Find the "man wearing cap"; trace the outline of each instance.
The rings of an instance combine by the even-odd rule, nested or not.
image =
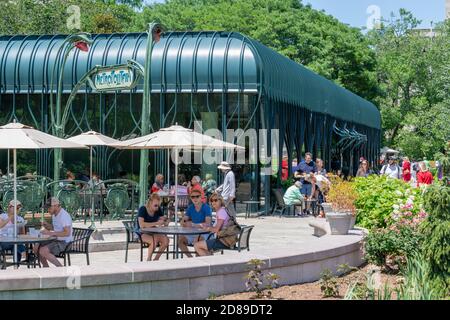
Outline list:
[[[381,175],[385,175],[391,178],[398,179],[402,178],[401,177],[401,168],[396,164],[395,157],[391,156],[388,159],[388,163],[383,166],[380,172]]]
[[[227,162],[223,161],[218,167],[224,175],[224,180],[223,184],[219,186],[215,191],[220,194],[223,199],[225,203],[226,208],[230,215],[236,216],[236,212],[234,208],[235,190],[236,192],[235,180],[235,176],[230,166]]]
[[[35,248],[35,252],[39,251],[39,257],[41,262],[44,267],[48,267],[48,261],[58,267],[62,265],[56,257],[56,256],[60,254],[72,240],[72,219],[69,213],[61,207],[59,200],[53,197],[50,202],[49,212],[52,216],[52,225],[45,222],[43,224],[44,230],[41,231],[42,234],[57,237],[57,240],[51,242],[45,245],[40,245]]]
[[[0,234],[3,236],[14,236],[14,206],[16,206],[16,211],[17,215],[16,220],[18,229],[17,232],[19,234],[24,234],[24,226],[25,220],[20,216],[18,214],[22,206],[21,202],[17,200],[11,200],[8,206],[7,213],[0,213]],[[24,245],[17,245],[17,250],[16,263],[20,262],[22,254],[26,249]],[[1,250],[14,250],[14,245],[1,245]]]

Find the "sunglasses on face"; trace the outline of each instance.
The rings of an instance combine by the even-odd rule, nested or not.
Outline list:
[[[220,200],[216,199],[211,199],[210,202],[215,203],[213,202],[217,202]]]
[[[196,199],[200,198],[200,195],[194,195],[196,196],[191,196],[191,199]]]

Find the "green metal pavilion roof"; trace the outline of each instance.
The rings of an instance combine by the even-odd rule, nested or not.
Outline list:
[[[168,32],[163,35],[160,42],[155,45],[152,56],[152,92],[234,92],[259,93],[275,102],[285,103],[329,115],[335,118],[379,129],[381,128],[381,120],[379,111],[373,104],[261,44],[238,33],[222,32]],[[52,66],[61,61],[62,57],[57,57],[57,51],[66,35],[19,36],[0,36],[0,94],[39,93],[47,93],[50,87]],[[127,33],[125,34],[99,34],[93,36],[94,41],[88,53],[75,50],[69,55],[64,72],[63,91],[68,93],[86,71],[97,65],[105,65],[120,64],[132,59],[144,64],[147,33]],[[142,85],[133,90],[142,91]]]

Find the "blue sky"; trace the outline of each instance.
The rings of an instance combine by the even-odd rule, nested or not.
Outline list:
[[[376,6],[378,7],[382,17],[389,18],[391,12],[398,13],[399,9],[403,8],[407,9],[413,13],[415,17],[422,21],[421,28],[429,28],[432,21],[437,22],[443,21],[445,16],[445,0],[303,0],[304,4],[309,3],[316,9],[325,11],[335,17],[342,22],[355,27],[363,27],[367,25],[367,21],[371,17],[372,13],[367,13],[367,9],[371,6]],[[164,0],[146,0],[147,3],[160,2],[164,2]]]
[[[341,21],[355,27],[361,27],[366,26],[367,21],[371,15],[367,10],[372,5],[377,6],[380,10],[381,16],[385,18],[389,18],[391,12],[398,13],[400,8],[404,8],[412,12],[417,19],[422,20],[421,28],[429,28],[432,21],[436,23],[444,20],[445,14],[445,0],[303,0],[303,3],[310,3],[312,7],[319,10],[323,9],[328,13],[332,15]]]

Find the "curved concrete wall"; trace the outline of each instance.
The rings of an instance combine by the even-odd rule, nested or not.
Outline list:
[[[293,248],[282,250],[264,249],[264,254],[248,252],[233,252],[223,255],[217,254],[213,256],[188,259],[170,260],[147,262],[118,263],[114,265],[106,265],[37,269],[0,270],[0,299],[167,299],[205,299],[212,295],[217,295],[245,291],[244,277],[248,272],[247,262],[251,259],[260,259],[265,262],[264,270],[279,274],[281,285],[309,282],[318,280],[323,269],[327,268],[335,272],[340,264],[346,263],[352,266],[362,265],[361,241],[364,235],[337,236],[328,235],[310,246],[306,245],[302,248]]]

